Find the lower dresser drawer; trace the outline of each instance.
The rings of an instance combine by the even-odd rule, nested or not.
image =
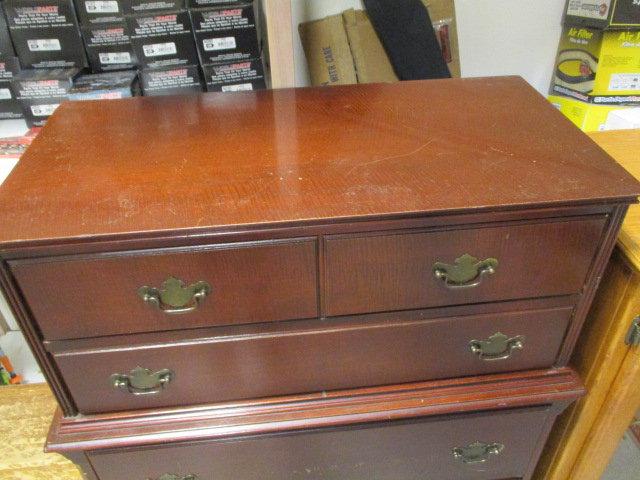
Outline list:
[[[526,476],[542,437],[546,434],[545,428],[552,413],[550,407],[541,406],[502,411],[451,415],[290,433],[252,436],[241,438],[165,446],[89,452],[88,458],[100,480],[286,480],[291,479],[322,480],[485,480],[521,478]]]
[[[94,413],[202,404],[235,400],[403,383],[455,377],[551,367],[556,360],[573,308],[568,299],[516,302],[432,311],[402,312],[325,320],[314,320],[177,332],[65,342],[50,344],[56,363],[80,413]]]

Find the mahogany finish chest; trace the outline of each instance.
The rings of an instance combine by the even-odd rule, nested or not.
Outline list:
[[[584,391],[579,377],[566,366],[626,210],[640,192],[637,182],[519,78],[491,78],[93,102],[65,103],[56,112],[0,190],[0,282],[60,404],[46,447],[74,459],[89,479],[191,480],[378,479],[504,480],[530,478],[555,417]]]

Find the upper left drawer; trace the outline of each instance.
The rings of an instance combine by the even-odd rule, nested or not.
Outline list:
[[[317,278],[316,243],[314,239],[291,240],[200,246],[181,249],[163,249],[10,261],[10,268],[45,339],[53,340],[236,324],[310,318],[317,317]]]

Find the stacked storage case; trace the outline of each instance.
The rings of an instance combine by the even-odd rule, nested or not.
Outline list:
[[[40,126],[63,100],[119,98],[141,94],[156,95],[197,93],[205,90],[218,91],[252,90],[266,88],[262,57],[257,1],[194,0],[4,0],[0,24],[0,119],[25,117],[30,126]]]

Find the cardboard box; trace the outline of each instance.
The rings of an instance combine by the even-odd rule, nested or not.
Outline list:
[[[176,95],[199,93],[203,91],[202,82],[199,66],[197,65],[182,66],[169,68],[141,70],[140,74],[140,78],[142,90],[144,96]]]
[[[28,126],[42,126],[59,105],[62,102],[68,100],[68,92],[72,88],[74,79],[79,75],[80,70],[75,68],[68,69],[46,69],[24,70],[14,76],[11,85],[13,93],[20,103]]]
[[[75,67],[82,68],[88,66],[72,0],[5,0],[5,6],[12,40],[21,63],[24,68],[62,68]]]
[[[342,14],[348,42],[355,67],[358,84],[359,83],[394,82],[399,80],[395,73],[382,44],[377,35],[366,12],[359,10],[349,9]]]
[[[129,69],[137,66],[138,61],[133,49],[130,36],[129,25],[125,22],[117,22],[119,23],[99,24],[87,27],[81,27],[82,36],[84,41],[89,63],[93,72],[101,72],[117,70]]]
[[[330,16],[323,19],[301,24],[299,26],[300,37],[308,64],[312,85],[346,84],[353,83],[390,82],[398,80],[382,44],[365,11],[349,9],[341,15]],[[453,0],[422,0],[429,12],[435,32],[452,77],[460,77],[460,67],[455,12]]]
[[[130,0],[75,0],[79,20],[81,25],[87,26],[99,24],[118,22],[123,22],[126,14],[130,13]]]
[[[591,27],[601,29],[616,28],[628,29],[632,27],[640,27],[640,1],[636,0],[568,0],[565,12],[564,25]]]
[[[84,100],[98,100],[128,98],[139,94],[137,71],[123,71],[82,75],[75,79],[73,86],[69,91],[68,96],[69,100],[73,101]]]
[[[188,12],[185,10],[180,11],[143,15],[135,15],[128,17],[128,23],[130,28],[132,45],[140,66],[144,68],[161,68],[171,66],[179,66],[194,65],[198,63],[198,57]]]
[[[206,90],[212,92],[223,92],[246,91],[265,89],[266,85],[262,60],[258,58],[234,62],[203,66],[203,70],[206,86]]]
[[[558,95],[549,95],[548,100],[579,128],[585,132],[600,131],[609,129],[607,124],[611,122],[612,117],[612,113],[631,108],[631,106],[611,105],[600,105]]]
[[[631,107],[629,108],[621,109],[611,112],[607,119],[606,126],[608,130],[637,129],[640,129],[640,107]]]
[[[4,4],[0,3],[0,60],[4,59],[8,57],[15,57],[15,51],[10,37],[8,25],[5,14],[3,5]]]
[[[620,30],[602,30],[583,27],[565,26],[562,31],[559,49],[555,65],[555,73],[552,82],[552,93],[568,95],[583,101],[605,104],[627,103],[636,101],[640,91],[640,31]]]
[[[129,2],[130,14],[140,14],[145,15],[151,13],[167,11],[175,11],[185,9],[185,0],[126,0]]]
[[[194,9],[190,11],[191,18],[201,64],[208,64],[257,58],[261,55],[254,2],[230,6],[214,7],[202,9]]]
[[[307,61],[312,85],[317,86],[357,83],[356,70],[351,52],[342,14],[329,16],[323,19],[300,24],[298,28],[301,40]]]

